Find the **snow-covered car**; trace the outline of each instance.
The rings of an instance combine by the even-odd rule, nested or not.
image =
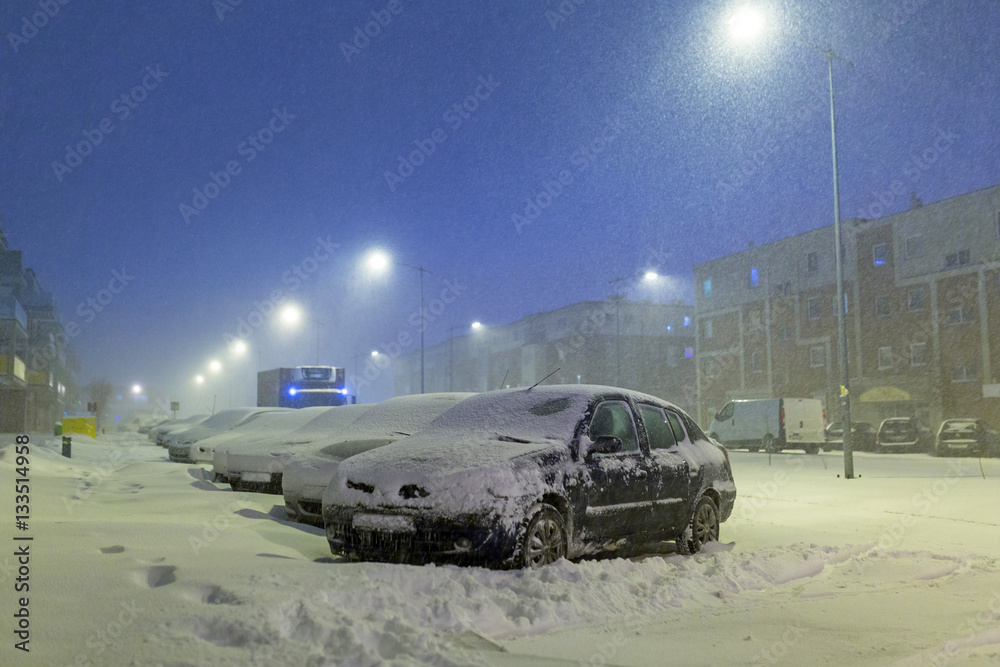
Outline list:
[[[174,431],[185,429],[193,425],[198,424],[210,418],[213,415],[207,414],[197,414],[186,418],[178,420],[171,420],[165,423],[152,428],[147,435],[149,439],[154,441],[157,445],[167,447],[167,436]]]
[[[220,411],[209,418],[183,429],[171,431],[166,438],[170,461],[189,463],[195,462],[191,456],[191,445],[201,440],[227,431],[235,427],[241,426],[267,412],[288,411],[287,408],[256,407],[252,408],[239,408]]]
[[[941,456],[951,455],[988,456],[1000,456],[1000,435],[984,419],[946,419],[939,428],[936,439],[936,446],[932,453]]]
[[[222,433],[195,442],[190,448],[190,457],[197,463],[212,462],[216,448],[224,445],[233,448],[245,447],[257,442],[268,441],[285,436],[332,408],[328,406],[320,406],[297,409],[265,412]]]
[[[721,444],[707,437],[689,416],[675,406],[653,396],[617,388],[591,385],[557,385],[494,391],[471,397],[446,412],[418,434],[345,460],[324,494],[322,507],[327,539],[333,552],[375,561],[480,563],[493,567],[540,567],[562,557],[573,558],[604,552],[627,552],[649,542],[675,541],[680,553],[692,553],[719,535],[719,524],[731,515],[736,495],[728,454]]]
[[[281,486],[287,514],[292,520],[322,526],[321,502],[324,491],[336,474],[340,462],[354,455],[387,445],[417,432],[431,423],[435,418],[461,401],[476,394],[470,393],[433,393],[387,399],[345,429],[338,441],[330,444],[297,449],[284,463],[281,480]]]
[[[928,452],[932,446],[933,436],[928,428],[922,425],[917,419],[910,417],[896,417],[886,419],[882,421],[876,434],[875,450],[877,453],[907,451]]]
[[[213,471],[215,479],[228,481],[234,490],[270,490],[271,473],[255,475],[251,472],[250,479],[243,479],[243,465],[259,460],[284,459],[285,455],[295,449],[317,443],[327,444],[337,439],[339,433],[374,406],[373,404],[358,404],[333,407],[290,433],[244,446],[223,445],[216,448],[213,455]],[[267,470],[281,471],[281,463],[273,464],[264,464]]]

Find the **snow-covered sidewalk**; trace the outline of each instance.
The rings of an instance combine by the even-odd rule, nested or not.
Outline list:
[[[58,438],[31,440],[31,654],[14,651],[11,633],[0,652],[4,664],[73,665],[337,665],[426,664],[454,665],[679,664],[996,664],[1000,650],[1000,460],[949,459],[915,455],[856,455],[857,480],[843,480],[841,454],[731,454],[739,495],[734,516],[722,527],[722,542],[691,559],[670,554],[557,564],[536,572],[500,572],[472,568],[346,563],[333,560],[320,530],[284,521],[281,496],[239,493],[204,480],[200,469],[167,462],[165,451],[136,436],[74,437],[72,461],[60,457]],[[11,489],[16,464],[10,447],[0,453],[0,488]],[[12,555],[0,556],[0,577],[7,592],[18,568]],[[0,499],[5,537],[11,545],[13,497]],[[3,598],[10,625],[13,592]]]

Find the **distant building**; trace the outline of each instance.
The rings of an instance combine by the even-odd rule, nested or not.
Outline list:
[[[22,251],[10,250],[5,236],[0,230],[0,432],[49,431],[68,405],[77,402],[79,362],[67,345],[67,339],[52,294],[42,289],[33,270],[22,267]]]
[[[981,417],[1000,427],[1000,248],[1000,185],[923,206],[916,198],[911,209],[877,220],[850,219],[842,224],[852,419],[876,424],[890,416],[916,416],[932,427],[950,417]],[[836,286],[833,225],[695,265],[697,340],[698,419],[705,425],[726,401],[738,398],[813,397],[825,400],[830,422],[839,419],[840,368],[837,356]]]
[[[530,315],[507,325],[489,326],[460,335],[425,349],[425,391],[481,391],[506,387],[525,387],[533,385],[552,373],[545,384],[594,384],[617,385],[649,393],[673,402],[685,409],[693,409],[695,397],[694,341],[693,307],[682,303],[662,304],[629,301],[622,297],[616,304],[616,300],[581,302],[550,311]],[[396,395],[420,393],[420,352],[415,350],[395,362]],[[621,362],[619,373],[618,354],[619,346]]]

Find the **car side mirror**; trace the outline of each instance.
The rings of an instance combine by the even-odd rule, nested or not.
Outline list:
[[[618,453],[622,451],[622,442],[620,438],[613,436],[599,436],[596,441],[593,441],[587,446],[585,454],[585,460],[590,460],[594,454],[599,454]]]

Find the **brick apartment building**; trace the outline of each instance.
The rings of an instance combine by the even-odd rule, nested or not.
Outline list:
[[[876,220],[852,219],[842,222],[852,419],[876,424],[889,416],[916,416],[932,428],[951,417],[981,417],[1000,427],[1000,189],[998,185],[924,206],[917,201],[909,210]],[[831,225],[695,266],[697,345],[698,419],[705,425],[726,401],[739,398],[812,397],[823,399],[832,422],[839,418],[840,367],[837,356],[836,277],[833,253],[834,231]]]
[[[484,327],[461,336],[454,336],[425,350],[425,388],[427,392],[448,391],[482,391],[502,387],[527,387],[554,373],[545,384],[594,384],[617,385],[649,393],[673,402],[683,409],[691,411],[695,406],[694,307],[682,303],[656,304],[646,301],[629,301],[622,297],[616,304],[615,300],[580,302],[547,312],[532,314],[510,324]],[[420,389],[420,358],[418,349],[400,358],[395,365],[395,391],[397,395],[418,393]],[[618,374],[618,346],[621,350],[621,370]]]

